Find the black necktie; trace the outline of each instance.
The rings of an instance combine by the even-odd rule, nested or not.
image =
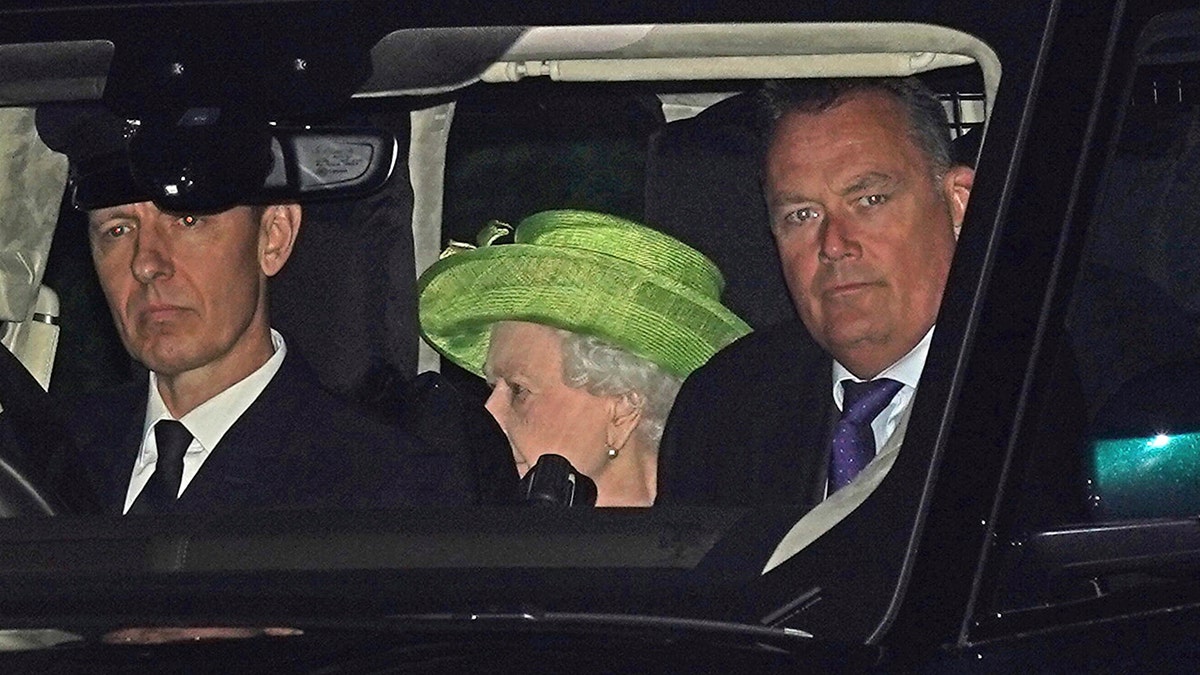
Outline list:
[[[849,483],[874,457],[876,449],[871,423],[883,410],[903,385],[897,381],[885,378],[861,383],[849,381],[843,382],[843,412],[832,437],[828,485],[828,490],[830,494]]]
[[[183,470],[183,458],[193,438],[191,434],[180,422],[173,420],[160,420],[154,427],[157,447],[157,456],[154,472],[130,508],[128,513],[162,513],[168,511],[170,506],[176,499],[180,488]]]

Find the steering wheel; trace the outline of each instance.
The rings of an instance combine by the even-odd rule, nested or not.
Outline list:
[[[0,346],[0,445],[0,517],[97,513],[101,512],[99,499],[86,480],[78,460],[77,452],[59,407],[18,359],[5,347]]]

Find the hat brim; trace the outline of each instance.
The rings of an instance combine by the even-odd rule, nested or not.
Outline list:
[[[522,244],[505,244],[457,253],[438,261],[421,277],[419,310],[422,333],[430,345],[453,362],[482,377],[492,325],[500,321],[528,321],[595,336],[650,361],[683,378],[726,345],[750,331],[749,326],[720,303],[671,278],[649,272],[623,260],[590,251]]]

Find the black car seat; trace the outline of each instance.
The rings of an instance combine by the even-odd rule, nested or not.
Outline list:
[[[463,491],[480,504],[508,503],[516,498],[518,477],[506,437],[480,402],[465,394],[438,373],[417,374],[418,319],[413,234],[413,196],[407,163],[398,159],[394,173],[382,190],[358,199],[305,205],[302,226],[292,258],[271,284],[272,322],[313,366],[326,387],[351,400],[381,420],[402,425],[431,446],[452,455],[459,466]],[[395,134],[402,149],[408,146],[408,116],[375,116],[371,121]]]
[[[304,205],[302,224],[292,256],[281,272],[271,282],[271,314],[273,324],[312,364],[325,386],[346,397],[355,398],[376,370],[391,370],[410,375],[416,372],[418,340],[412,219],[413,196],[403,151],[392,176],[382,190],[361,198]],[[387,129],[397,135],[401,148],[407,148],[407,124],[390,123]]]
[[[740,94],[714,104],[692,118],[674,121],[652,136],[646,170],[646,221],[703,252],[716,263],[727,281],[722,301],[755,329],[796,317],[769,229],[762,189],[753,122],[753,100],[749,94]]]

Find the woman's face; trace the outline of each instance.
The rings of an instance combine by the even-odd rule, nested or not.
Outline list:
[[[519,472],[522,476],[535,464],[541,455],[549,453],[562,455],[579,471],[591,477],[597,476],[609,461],[606,445],[608,427],[617,397],[592,395],[585,390],[573,388],[564,383],[562,367],[562,340],[556,329],[539,324],[523,322],[500,322],[493,326],[485,370],[486,377],[493,390],[486,405],[505,433],[512,447]]]

